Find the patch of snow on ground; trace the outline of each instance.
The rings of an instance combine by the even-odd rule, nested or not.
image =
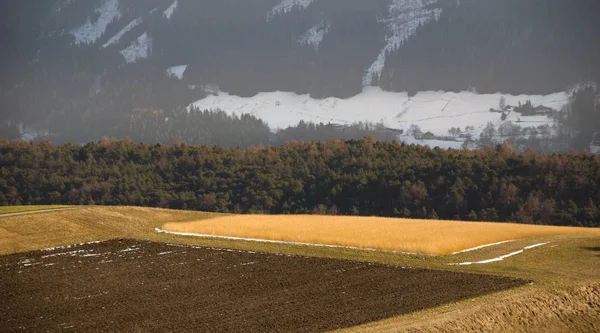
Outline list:
[[[81,246],[91,244],[98,244],[104,241],[89,241],[91,242],[87,242],[76,244],[55,247],[43,249],[42,251],[52,251],[58,249],[68,249],[77,246]]]
[[[311,5],[315,0],[281,0],[280,4],[275,5],[267,15],[267,19],[269,19],[280,14],[286,14],[296,7],[301,8],[299,9],[304,9]]]
[[[129,46],[127,48],[120,51],[121,55],[126,59],[124,60],[128,63],[135,63],[138,59],[147,58],[151,51],[152,38],[145,32],[135,41]]]
[[[515,251],[508,254],[504,255],[494,258],[475,262],[466,262],[450,264],[448,265],[455,265],[462,266],[476,264],[484,264],[501,261],[505,259],[522,253],[526,250],[532,249],[543,245],[548,244],[549,243],[540,243],[536,244],[525,247],[521,250]]]
[[[105,0],[102,6],[95,11],[100,14],[98,20],[92,23],[89,17],[88,17],[86,22],[81,26],[71,31],[70,34],[74,36],[76,44],[88,44],[93,43],[104,34],[107,26],[115,19],[120,17],[119,4],[119,0]]]
[[[172,76],[177,78],[180,80],[182,79],[185,72],[188,66],[189,65],[183,65],[179,66],[175,66],[171,67],[166,70],[169,76]]]
[[[314,26],[301,36],[298,38],[298,43],[303,46],[312,46],[315,50],[315,52],[318,51],[320,45],[324,37],[327,33],[330,27],[331,26],[329,22],[324,22]]]
[[[175,0],[164,12],[165,17],[168,19],[170,19],[174,13],[176,9],[178,6],[178,0]]]
[[[407,39],[415,34],[419,26],[426,24],[435,19],[439,19],[442,9],[427,9],[426,7],[436,4],[439,0],[393,0],[389,7],[389,17],[378,21],[384,24],[388,27],[388,34],[386,37],[385,45],[376,59],[367,71],[363,79],[363,86],[370,86],[374,78],[378,79],[382,72],[385,65],[386,56],[391,52],[396,51]]]
[[[143,18],[139,17],[131,22],[112,37],[101,47],[105,48],[118,43],[123,36],[132,29],[137,26],[143,22]]]
[[[244,98],[219,91],[192,104],[202,110],[221,110],[229,114],[251,114],[265,121],[274,130],[296,125],[301,121],[331,123],[345,125],[366,121],[374,123],[382,122],[387,127],[407,131],[411,124],[418,125],[424,133],[429,131],[438,136],[448,136],[448,130],[452,127],[474,126],[473,137],[478,137],[489,121],[497,126],[503,122],[499,113],[489,112],[489,108],[497,108],[501,94],[477,94],[469,92],[435,92],[431,91],[421,92],[410,99],[406,93],[387,92],[377,87],[368,87],[361,94],[345,99],[334,98],[314,99],[307,95],[300,95],[288,92],[275,92],[259,93],[252,97]],[[512,105],[531,100],[534,105],[543,105],[559,110],[568,103],[568,96],[563,92],[544,96],[538,95],[532,96],[522,95],[516,96],[504,95],[507,104]],[[535,122],[536,126],[542,122],[551,124],[553,120],[547,116],[522,117],[517,113],[512,112],[506,120],[514,123],[520,118],[524,127],[528,121]],[[434,144],[462,145],[462,142],[442,141]],[[412,141],[408,143],[428,144]],[[409,141],[413,138],[401,137]]]
[[[54,10],[56,12],[60,12],[65,8],[71,4],[72,0],[59,0],[55,3]]]

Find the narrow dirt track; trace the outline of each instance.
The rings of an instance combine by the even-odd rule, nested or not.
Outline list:
[[[35,214],[39,213],[56,212],[62,211],[76,209],[74,208],[58,208],[56,209],[52,209],[38,210],[21,212],[2,214],[0,214],[0,218],[6,217],[17,216]]]

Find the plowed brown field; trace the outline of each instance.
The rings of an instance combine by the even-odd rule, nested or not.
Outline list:
[[[113,240],[105,242],[2,256],[0,262],[0,321],[3,332],[29,331],[128,332],[144,331],[237,332],[314,332],[354,326],[522,285],[525,281],[510,278],[400,267],[362,262],[206,248],[128,240]]]

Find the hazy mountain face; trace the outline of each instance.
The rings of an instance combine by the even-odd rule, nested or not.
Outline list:
[[[0,101],[4,107],[0,119],[5,124],[20,124],[37,131],[80,131],[82,140],[99,126],[110,127],[127,120],[132,110],[142,108],[172,110],[181,108],[205,94],[199,87],[210,84],[237,95],[250,96],[262,91],[291,91],[310,94],[314,97],[346,97],[358,94],[366,85],[377,85],[387,90],[413,92],[427,90],[459,91],[473,88],[480,92],[545,93],[564,91],[571,83],[600,79],[600,20],[600,2],[593,0],[566,1],[562,0],[286,0],[7,0],[0,2],[0,91]]]

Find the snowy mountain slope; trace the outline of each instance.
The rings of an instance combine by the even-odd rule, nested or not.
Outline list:
[[[374,78],[378,80],[384,68],[387,55],[392,52],[398,50],[405,41],[416,33],[418,27],[427,23],[432,20],[438,20],[443,10],[438,8],[430,9],[431,6],[436,4],[439,0],[393,0],[389,7],[389,17],[379,20],[379,22],[386,25],[388,32],[385,45],[373,63],[367,70],[362,82],[365,87],[371,85]]]
[[[178,65],[180,66],[175,66],[169,67],[166,71],[169,76],[175,77],[179,79],[179,80],[183,79],[183,76],[188,66],[189,65]]]
[[[125,58],[126,63],[134,63],[140,59],[147,58],[151,52],[152,44],[152,38],[146,31],[126,48],[120,51],[121,55]]]
[[[275,16],[289,13],[293,8],[305,9],[317,0],[281,0],[278,4],[273,7],[267,14],[267,19],[271,19]]]
[[[228,101],[218,101],[225,93],[202,101],[232,112],[254,112],[276,127],[291,125],[299,119],[342,123],[367,120],[405,129],[414,123],[439,135],[445,134],[450,124],[482,126],[500,116],[487,110],[498,105],[499,91],[506,95],[548,95],[583,81],[600,81],[599,1],[524,0],[326,0],[58,0],[32,1],[8,0],[0,2],[0,102],[7,110],[0,114],[0,124],[22,124],[29,132],[80,132],[77,142],[102,136],[100,129],[89,135],[99,122],[112,129],[110,122],[120,119],[136,108],[154,108],[173,113],[206,95],[205,85],[213,84],[230,93]],[[280,101],[279,105],[266,108],[261,96]],[[483,93],[468,98],[467,90]],[[422,101],[431,93],[434,101]],[[284,90],[290,93],[267,93]]]
[[[201,109],[218,109],[230,114],[251,114],[265,121],[273,128],[284,128],[295,125],[300,121],[345,124],[360,122],[384,123],[387,127],[407,130],[412,124],[417,125],[424,131],[430,131],[436,135],[447,136],[449,128],[472,126],[476,128],[474,134],[478,135],[490,121],[497,127],[503,122],[499,113],[493,113],[488,110],[497,107],[502,94],[489,94],[481,95],[468,92],[457,93],[428,91],[419,93],[410,99],[406,93],[383,92],[380,88],[371,87],[356,96],[346,99],[332,98],[314,99],[307,95],[299,95],[287,92],[260,93],[253,97],[244,98],[223,92],[209,96],[192,104]],[[520,95],[516,96],[504,95],[507,104],[513,105],[530,100],[534,106],[543,105],[559,110],[568,103],[568,95],[562,92],[544,96],[540,95]],[[519,120],[538,125],[546,123],[550,124],[554,121],[546,116],[522,117],[513,111],[506,120],[515,122]]]
[[[106,31],[106,27],[122,14],[136,19],[126,24],[118,21],[110,26],[112,37],[102,46],[107,47],[118,43],[124,34],[143,22],[145,30],[150,32],[161,52],[156,52],[165,68],[175,63],[189,63],[195,68],[187,75],[193,84],[216,83],[235,94],[250,95],[260,91],[287,90],[323,97],[331,96],[346,97],[359,93],[363,87],[374,85],[393,91],[444,90],[462,91],[474,87],[483,92],[546,93],[564,89],[579,76],[565,73],[571,65],[560,52],[560,42],[540,43],[545,49],[535,45],[540,38],[531,34],[549,29],[532,20],[531,8],[539,8],[512,0],[467,0],[458,2],[433,0],[384,0],[373,2],[354,0],[258,0],[253,4],[207,0],[200,1],[182,0],[122,0],[94,0],[101,4],[97,9],[87,9],[99,15],[71,31],[77,44],[94,42]],[[233,71],[252,71],[253,84],[241,89],[227,81],[236,82]],[[460,39],[455,41],[443,36],[478,35],[479,27],[488,27],[488,35],[477,37],[471,43],[487,43],[462,45]],[[543,23],[554,25],[560,15],[581,16],[574,5],[566,10],[554,10]],[[506,73],[518,67],[530,72],[524,77],[518,76],[518,86],[532,89],[510,89],[517,86]],[[84,4],[80,1],[51,0],[63,11]],[[532,44],[532,50],[520,57],[509,49],[520,43]],[[297,46],[314,49],[314,54],[297,54]],[[574,37],[557,31],[553,35],[564,37],[563,43],[571,43]],[[496,19],[491,29],[487,26],[495,17],[503,15],[512,19]],[[582,67],[592,59],[592,55],[576,62]],[[152,14],[157,8],[161,9],[163,20]],[[551,2],[547,7],[557,6],[558,0],[543,0]],[[495,52],[489,49],[497,46],[507,52]],[[579,73],[589,73],[593,71],[578,68]],[[534,52],[541,53],[542,60],[533,56]],[[494,84],[495,77],[501,77],[501,83]],[[487,55],[466,61],[478,54]],[[463,61],[461,68],[452,64]],[[504,60],[514,55],[512,62]],[[182,11],[174,18],[174,11]],[[428,40],[420,40],[425,34]],[[442,72],[435,66],[443,66]]]
[[[317,52],[322,41],[331,26],[330,22],[323,22],[314,26],[301,36],[298,38],[298,43],[303,46],[312,46],[315,50]]]
[[[90,17],[87,17],[86,22],[82,25],[72,30],[70,34],[74,36],[76,44],[89,44],[93,43],[103,35],[108,25],[114,20],[120,17],[121,14],[119,10],[119,0],[105,0],[102,6],[94,11],[100,15],[95,22],[91,21]]]
[[[172,19],[171,18],[177,8],[179,4],[179,2],[180,1],[176,0],[163,12],[164,16],[168,19]]]
[[[107,41],[101,48],[105,48],[113,45],[119,43],[119,42],[124,35],[132,29],[137,26],[143,22],[143,17],[139,17],[132,21],[126,26],[122,29],[116,34]]]

